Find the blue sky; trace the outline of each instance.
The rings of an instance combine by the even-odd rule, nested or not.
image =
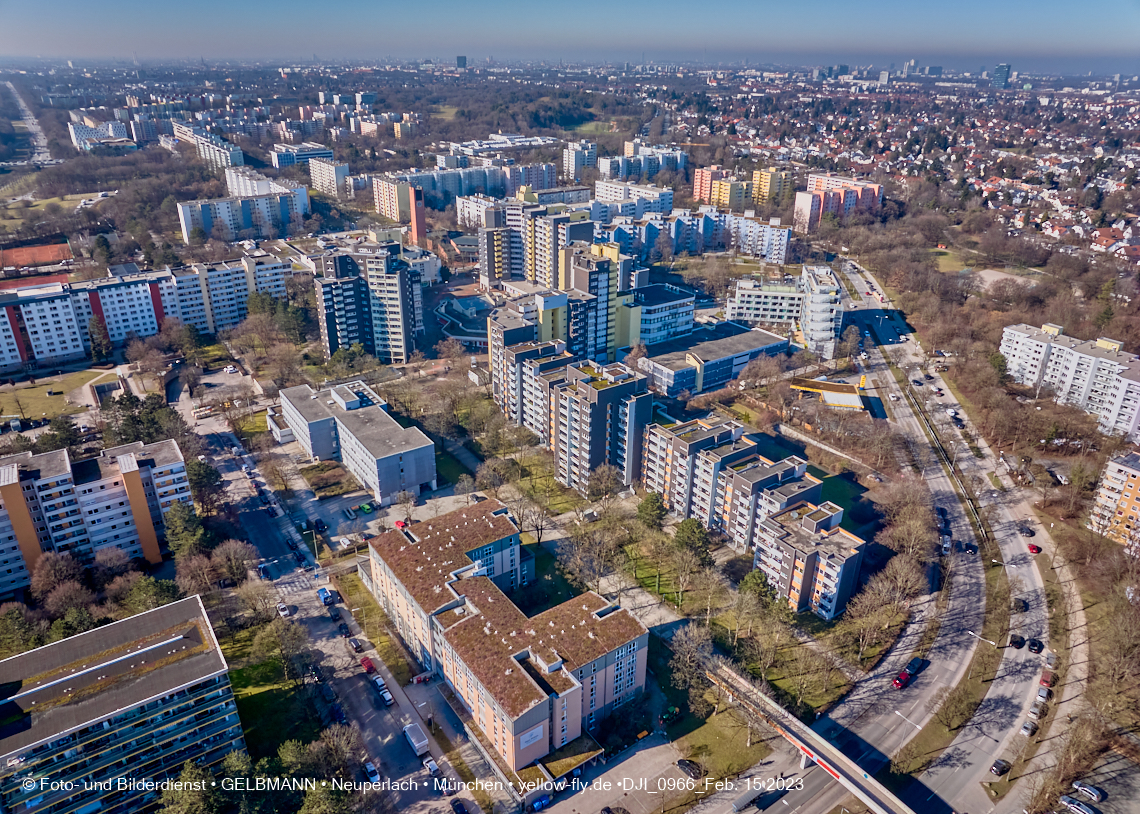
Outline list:
[[[141,60],[190,57],[278,60],[322,58],[450,57],[464,53],[472,59],[623,60],[718,60],[801,64],[919,62],[969,70],[1007,60],[1023,71],[1115,72],[1140,73],[1140,0],[1113,0],[1095,5],[1049,0],[1012,2],[981,0],[886,2],[882,0],[813,0],[809,2],[654,0],[637,4],[578,0],[427,1],[353,0],[325,3],[308,0],[81,0],[0,0],[0,57],[129,58],[136,52]]]

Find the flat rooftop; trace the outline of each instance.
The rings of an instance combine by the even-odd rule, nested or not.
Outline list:
[[[0,722],[0,757],[20,751],[190,685],[227,672],[228,668],[199,597],[195,596],[0,661]]]
[[[695,300],[695,294],[683,292],[662,284],[656,284],[633,289],[634,299],[635,304],[650,307]]]
[[[681,369],[692,365],[687,357],[691,354],[705,363],[751,352],[757,349],[787,342],[787,338],[766,331],[748,328],[731,322],[721,322],[711,326],[698,328],[686,337],[656,344],[648,347],[648,357],[654,364],[673,369]]]
[[[432,441],[418,428],[404,428],[383,409],[385,402],[360,380],[317,391],[305,384],[280,391],[281,398],[289,402],[307,422],[312,423],[328,419],[336,420],[363,445],[377,459],[433,445]],[[341,393],[347,392],[361,398],[361,406],[346,411],[333,398],[334,391]]]

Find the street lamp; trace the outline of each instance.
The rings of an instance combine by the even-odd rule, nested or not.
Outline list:
[[[965,631],[970,635],[980,640],[988,643],[992,645],[996,648],[998,645],[994,642],[990,640],[985,639],[972,631]]]
[[[1015,567],[1013,566],[1008,566],[1003,562],[1000,561],[996,559],[991,559],[992,563],[1008,567]]]
[[[921,727],[902,714],[899,710],[895,710],[895,714],[902,718],[902,719],[916,728],[916,730],[920,730]]]
[[[429,712],[428,722],[430,731],[434,736],[434,708],[431,702],[430,695],[427,701],[416,704],[417,708],[421,708],[424,706],[428,706]]]

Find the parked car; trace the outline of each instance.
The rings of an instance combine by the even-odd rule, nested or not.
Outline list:
[[[686,759],[681,759],[677,761],[677,767],[689,777],[693,779],[698,779],[703,776],[704,771],[701,765],[694,761]]]
[[[338,705],[333,705],[330,710],[332,716],[336,722],[343,725],[347,723],[347,718],[342,708]]]
[[[1103,801],[1104,797],[1104,793],[1099,789],[1080,780],[1072,782],[1073,789],[1086,798],[1093,802],[1099,803]]]
[[[1034,544],[1029,544],[1027,547],[1030,554],[1036,555],[1041,553],[1042,549],[1038,546]]]
[[[257,566],[257,572],[259,579],[264,580],[269,580],[269,575],[268,568],[267,564],[262,563]]]
[[[380,776],[374,764],[370,761],[364,763],[364,772],[370,783],[380,783]]]
[[[1042,675],[1039,682],[1040,686],[1047,687],[1052,687],[1055,682],[1055,677],[1054,673],[1048,670],[1045,670]]]
[[[279,617],[289,617],[291,614],[289,607],[284,603],[278,603],[276,607]]]
[[[904,669],[893,679],[892,686],[897,689],[902,689],[911,681],[912,676],[908,671]]]
[[[1045,664],[1046,668],[1053,670],[1058,666],[1059,659],[1056,653],[1052,651],[1046,655]]]
[[[934,380],[934,377],[928,373],[923,376],[924,380],[928,382]]]
[[[386,684],[383,678],[379,675],[373,675],[370,679],[374,689],[378,692],[382,692],[386,691]]]
[[[454,798],[450,801],[450,805],[454,814],[468,814],[467,810],[462,800],[458,798]]]
[[[1020,649],[1025,646],[1025,638],[1017,634],[1010,634],[1009,645],[1015,649]]]
[[[331,619],[339,622],[341,619],[341,614],[338,608],[332,606],[328,608],[328,613]]]
[[[1020,535],[1027,538],[1035,536],[1033,529],[1026,525],[1019,525],[1017,528]]]
[[[1043,651],[1044,647],[1043,643],[1039,640],[1034,638],[1028,639],[1028,648],[1030,652],[1037,654],[1041,653]]]
[[[993,774],[1000,777],[1009,771],[1012,765],[1009,762],[1002,759],[997,759],[992,764],[989,771]]]
[[[1020,730],[1020,734],[1030,738],[1038,732],[1038,725],[1034,722],[1030,720],[1024,722]]]
[[[338,626],[338,630],[341,636],[345,638],[351,638],[351,631],[347,624],[342,622]]]
[[[390,706],[394,703],[394,699],[390,692],[386,689],[382,689],[379,693],[381,701],[383,702],[385,706]]]
[[[1027,612],[1029,608],[1028,603],[1025,599],[1021,598],[1013,599],[1012,606],[1013,611],[1017,613],[1023,613]]]
[[[1044,687],[1039,687],[1037,691],[1037,699],[1044,702],[1048,702],[1052,698],[1052,693],[1051,689]]]
[[[1058,801],[1073,814],[1097,814],[1088,805],[1067,795],[1062,795]]]
[[[924,660],[919,657],[913,657],[908,663],[904,669],[909,674],[912,676],[916,676],[921,670],[924,664]]]
[[[362,644],[358,639],[350,637],[347,641],[348,644],[353,651],[353,652],[358,653],[362,652],[364,648]]]
[[[366,674],[371,674],[375,672],[375,667],[371,659],[367,657],[360,658],[360,663]]]
[[[315,522],[314,525],[315,530],[319,532],[323,532],[327,530],[327,524],[323,520],[318,518]]]
[[[437,763],[429,756],[422,761],[423,765],[432,777],[438,777],[440,773]]]
[[[916,387],[920,387],[923,386],[923,382],[921,380],[917,379],[913,379],[911,383]]]
[[[1036,700],[1029,710],[1028,717],[1034,720],[1042,720],[1047,716],[1048,712],[1047,704],[1044,701]]]

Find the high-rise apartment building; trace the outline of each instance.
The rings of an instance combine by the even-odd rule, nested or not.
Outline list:
[[[563,152],[563,177],[569,180],[575,181],[580,179],[582,170],[586,168],[593,168],[597,166],[597,144],[586,140],[568,143]]]
[[[809,174],[807,181],[807,191],[796,193],[793,226],[797,232],[806,233],[816,231],[824,215],[831,215],[842,222],[856,209],[876,214],[881,207],[884,191],[882,185],[833,174]]]
[[[1010,85],[1011,71],[1011,65],[1003,63],[996,66],[993,75],[991,82],[991,86],[996,89],[1008,89]]]
[[[1088,527],[1110,539],[1127,547],[1133,556],[1140,552],[1140,479],[1140,454],[1132,451],[1117,456],[1107,461],[1103,470],[1088,523]]]
[[[312,158],[324,158],[330,160],[334,158],[333,151],[321,144],[314,142],[303,142],[299,144],[274,144],[270,156],[273,166],[278,169],[299,164],[305,164]]]
[[[714,181],[718,181],[729,176],[730,172],[718,165],[694,169],[693,188],[693,197],[697,202],[710,203],[712,194],[712,185]]]
[[[106,814],[133,814],[157,807],[163,781],[177,780],[187,760],[210,769],[219,765],[228,753],[245,751],[242,728],[228,676],[228,667],[199,596],[193,596],[0,661],[0,673],[10,689],[5,698],[5,724],[0,734],[0,810],[15,812],[102,812]]]
[[[743,425],[714,415],[669,427],[653,424],[646,428],[642,479],[645,489],[661,494],[667,509],[677,517],[697,519],[707,528],[724,532],[738,552],[752,551],[758,538],[760,521],[798,502],[819,500],[822,481],[807,473],[807,461],[797,455],[774,461],[759,453],[755,438],[743,434]]]
[[[652,402],[645,377],[620,363],[603,366],[581,361],[532,378],[524,389],[524,398],[529,397],[532,403],[523,407],[524,424],[544,438],[554,455],[556,477],[561,483],[583,495],[589,495],[591,474],[599,467],[607,464],[616,467],[624,484],[631,484],[641,477],[643,431],[650,418]],[[531,426],[524,421],[531,414],[547,426]]]
[[[154,564],[161,562],[157,531],[163,527],[163,516],[175,502],[192,502],[183,456],[174,440],[147,445],[137,443],[104,450],[99,457],[72,463],[66,449],[37,455],[27,452],[0,459],[0,579],[0,596],[13,596],[28,586],[37,561],[44,552],[68,553],[81,561],[90,562],[98,550],[113,547]]]
[[[754,568],[764,572],[779,599],[786,601],[793,612],[811,611],[825,620],[834,619],[842,613],[857,584],[865,541],[840,527],[845,510],[834,503],[802,502],[760,521],[755,548]]]
[[[764,203],[781,200],[793,187],[792,172],[773,168],[754,170],[752,181],[752,190],[753,200],[757,203]]]
[[[349,165],[344,162],[337,162],[328,158],[313,157],[308,162],[312,187],[315,191],[338,198],[348,197],[347,181],[349,174]]]
[[[843,314],[840,283],[830,267],[805,265],[798,280],[787,278],[778,282],[766,282],[747,277],[737,281],[726,304],[726,319],[753,325],[787,325],[795,330],[797,343],[828,360],[834,357],[842,328]]]
[[[1024,323],[1005,327],[999,352],[1005,357],[1007,372],[1019,383],[1051,391],[1059,403],[1072,405],[1098,417],[1098,429],[1107,435],[1122,435],[1133,441],[1140,441],[1140,357],[1122,350],[1123,342],[1107,338],[1085,341],[1063,335],[1063,327],[1047,323],[1039,329]]]
[[[598,181],[595,185],[595,196],[597,201],[604,203],[631,201],[638,202],[634,217],[641,217],[648,212],[668,214],[673,210],[674,195],[672,188],[662,188],[655,185],[640,185],[619,181]]]
[[[241,148],[215,135],[209,134],[197,134],[192,138],[199,156],[210,169],[217,171],[222,171],[231,167],[239,167],[244,165],[244,155]]]
[[[329,357],[339,349],[359,342],[367,352],[386,364],[405,363],[414,351],[416,338],[424,333],[422,291],[419,270],[403,260],[400,245],[396,243],[358,244],[351,250],[335,250],[317,258],[320,273],[314,277],[321,334],[325,352]]]
[[[231,192],[231,197],[219,199],[190,201],[178,204],[178,214],[184,242],[189,246],[196,238],[196,230],[201,229],[204,236],[229,241],[245,238],[285,237],[291,227],[297,227],[302,219],[311,212],[307,188],[302,185],[267,178],[245,168],[228,168],[226,172],[231,189],[246,190],[245,194]],[[252,191],[264,188],[262,192]]]
[[[718,179],[711,182],[708,202],[712,205],[734,212],[738,212],[753,201],[753,191],[752,182],[731,177]]]

